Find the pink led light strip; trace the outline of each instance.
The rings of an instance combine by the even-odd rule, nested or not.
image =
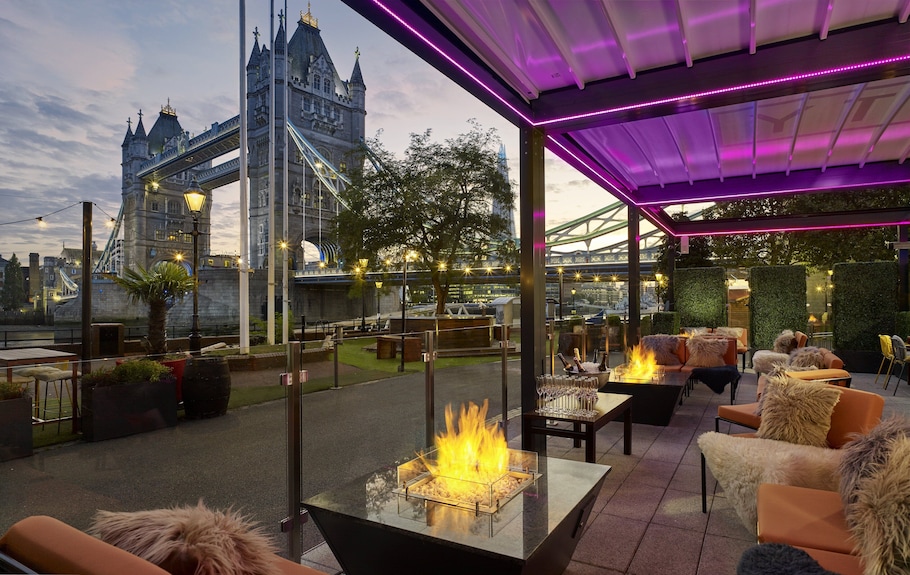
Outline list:
[[[543,120],[535,122],[503,98],[494,90],[473,74],[442,49],[436,45],[388,7],[380,0],[372,0],[375,4],[438,54],[443,57],[491,95],[529,124],[535,127],[548,125],[556,123],[596,117],[614,113],[704,97],[818,77],[910,60],[909,54],[811,72],[803,73],[772,79],[666,98],[579,114]]]
[[[542,126],[560,122],[596,117],[629,110],[645,108],[652,106],[676,102],[761,87],[823,76],[910,60],[910,54],[889,58],[812,72],[803,73],[784,77],[745,84],[655,100],[580,114],[540,121],[534,126]]]
[[[802,226],[782,227],[766,229],[762,228],[748,229],[739,229],[724,231],[702,232],[682,233],[676,232],[672,235],[679,236],[685,235],[690,236],[702,236],[729,235],[732,233],[744,234],[789,232],[800,231],[828,231],[836,229],[856,229],[861,228],[906,225],[910,224],[910,220],[900,220],[895,222],[883,223],[847,224],[823,226]]]
[[[423,35],[402,18],[385,5],[379,0],[372,0],[376,5],[422,41],[428,46],[458,69],[491,95],[529,124],[534,125],[533,121],[507,101],[481,80],[475,76],[468,70],[448,54]]]

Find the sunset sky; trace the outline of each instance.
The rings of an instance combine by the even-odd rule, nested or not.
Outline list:
[[[5,0],[0,15],[0,79],[0,159],[0,256],[8,259],[14,252],[24,262],[31,251],[43,256],[58,255],[63,246],[81,247],[81,201],[96,203],[94,240],[103,248],[109,233],[102,223],[119,211],[121,187],[120,147],[130,118],[135,126],[141,108],[146,130],[150,130],[162,105],[171,103],[184,129],[195,135],[239,113],[239,3],[226,0],[166,0],[151,2],[132,0],[94,0],[86,3],[45,0]],[[509,156],[511,179],[518,181],[518,130],[338,0],[311,0],[311,12],[319,21],[322,37],[343,80],[350,77],[358,47],[367,94],[367,135],[379,137],[387,149],[400,155],[409,143],[409,135],[431,129],[434,139],[441,140],[468,131],[468,120],[475,117],[482,126],[496,128]],[[549,153],[547,157],[547,227],[583,216],[605,205],[603,191]],[[212,219],[222,232],[212,238],[213,252],[239,253],[239,185],[217,189]],[[258,27],[263,43],[269,39],[269,1],[246,0],[246,62],[253,44],[253,27]],[[306,3],[288,2],[292,33]],[[47,225],[40,229],[35,218],[42,216]],[[277,31],[277,14],[285,3],[275,1]]]

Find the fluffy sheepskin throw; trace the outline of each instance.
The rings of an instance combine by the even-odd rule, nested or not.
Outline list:
[[[818,347],[805,347],[793,350],[790,354],[789,367],[797,369],[815,369],[823,367],[825,363],[823,354]]]
[[[796,338],[794,332],[791,330],[784,330],[779,334],[775,340],[772,348],[774,352],[789,354],[792,350],[796,348]]]
[[[651,335],[642,337],[641,344],[643,348],[653,351],[655,355],[655,361],[660,365],[670,366],[671,365],[680,365],[681,361],[676,353],[679,344],[679,340],[678,336],[670,335]]]
[[[280,571],[274,562],[275,547],[262,529],[231,509],[224,512],[209,509],[200,501],[199,505],[133,512],[98,511],[88,532],[104,541],[129,552],[161,567],[174,575],[279,575]]]
[[[860,435],[844,446],[840,470],[841,477],[840,490],[845,506],[854,502],[856,498],[855,493],[861,480],[876,472],[883,466],[887,464],[894,442],[898,439],[904,437],[910,437],[910,421],[901,415],[894,415],[882,421],[866,435]]]
[[[788,365],[790,359],[788,354],[774,352],[767,350],[759,350],[754,353],[752,357],[752,365],[757,374],[764,374],[771,373],[775,368]]]
[[[905,436],[894,440],[887,462],[869,476],[859,481],[855,501],[845,508],[847,523],[857,544],[857,549],[863,559],[865,575],[910,575],[910,471],[910,437]]]
[[[716,367],[725,365],[724,356],[728,348],[728,340],[723,338],[696,336],[688,339],[686,343],[687,349],[689,356],[686,362],[686,366],[697,367]]]
[[[720,336],[733,338],[738,339],[743,335],[743,328],[735,327],[718,327],[714,330],[714,334]]]
[[[839,476],[837,472],[841,450],[800,445],[774,440],[732,436],[715,432],[705,432],[698,439],[698,444],[711,471],[746,528],[755,535],[757,522],[756,495],[759,484],[766,483],[790,485],[835,491],[838,486]]]
[[[838,387],[786,377],[769,379],[761,397],[761,422],[756,435],[761,438],[778,440],[819,447],[827,447],[827,435],[831,425],[831,415],[841,395],[841,391]]]

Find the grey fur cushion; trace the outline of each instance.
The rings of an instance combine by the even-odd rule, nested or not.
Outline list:
[[[199,505],[131,512],[98,511],[88,532],[108,543],[125,550],[163,568],[173,575],[280,575],[280,569],[275,559],[276,548],[263,529],[231,509],[224,512],[209,509],[200,500]]]
[[[796,340],[794,332],[791,330],[784,330],[776,338],[772,349],[776,352],[789,354],[792,350],[796,348]]]
[[[642,337],[641,343],[643,348],[653,351],[655,355],[655,361],[660,365],[668,366],[682,364],[676,353],[679,344],[679,340],[678,336],[670,335],[650,335]]]
[[[900,435],[890,441],[890,449],[886,459],[879,466],[873,466],[868,475],[857,480],[852,502],[845,506],[845,516],[859,555],[863,558],[864,575],[910,575],[910,470],[910,436]]]
[[[789,365],[791,368],[804,370],[809,369],[816,369],[824,366],[824,360],[822,352],[816,347],[804,347],[793,350],[790,354],[790,358]]]
[[[841,480],[840,485],[840,493],[846,506],[856,501],[856,491],[861,480],[878,471],[882,466],[886,465],[895,441],[902,437],[910,437],[910,420],[902,416],[896,414],[884,420],[866,435],[860,435],[842,448],[843,458],[840,465]]]

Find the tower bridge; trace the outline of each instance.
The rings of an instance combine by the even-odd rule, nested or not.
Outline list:
[[[342,80],[326,50],[314,17],[305,13],[285,50],[284,20],[277,33],[274,54],[256,39],[247,66],[247,113],[250,216],[249,220],[250,268],[268,267],[269,247],[282,238],[289,240],[295,285],[350,283],[353,278],[338,267],[336,249],[328,225],[342,207],[341,192],[349,182],[344,161],[350,153],[360,151],[365,133],[365,90],[358,51],[349,80]],[[97,271],[117,271],[135,262],[147,267],[159,261],[172,260],[191,247],[190,225],[182,194],[194,179],[209,196],[200,220],[200,254],[211,254],[211,209],[217,190],[239,180],[240,115],[215,123],[194,138],[179,125],[176,110],[167,102],[151,130],[146,135],[141,112],[134,131],[131,123],[123,143],[123,181],[121,209]],[[585,278],[625,276],[628,262],[626,204],[615,202],[592,213],[548,230],[546,262],[551,274],[579,274]],[[465,274],[464,270],[451,270],[455,283],[508,283],[516,280],[499,261],[471,262],[480,273]],[[655,230],[641,234],[642,273],[648,274],[663,236]],[[305,242],[319,248],[319,262],[308,261],[302,249]],[[275,126],[277,146],[274,154],[268,153],[270,124]],[[383,274],[391,284],[400,279],[400,271],[389,270]],[[282,215],[287,208],[288,229],[283,231]],[[270,213],[270,200],[274,199],[275,211]],[[500,157],[505,164],[505,151],[500,149]],[[280,169],[287,160],[287,175]],[[375,160],[367,150],[365,159]],[[123,230],[122,243],[116,239]]]

